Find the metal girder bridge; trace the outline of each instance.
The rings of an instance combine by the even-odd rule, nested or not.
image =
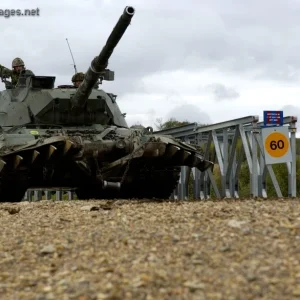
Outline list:
[[[268,198],[267,192],[266,177],[268,173],[278,197],[283,197],[282,191],[274,172],[272,165],[279,163],[285,163],[287,167],[288,194],[284,196],[292,197],[296,197],[296,129],[297,117],[289,116],[282,118],[281,122],[281,126],[273,126],[266,129],[265,122],[259,122],[259,116],[248,116],[240,118],[205,126],[200,126],[196,123],[154,132],[157,134],[171,135],[188,143],[193,143],[202,147],[205,153],[205,158],[215,161],[219,168],[219,183],[212,168],[204,172],[182,166],[180,181],[172,196],[175,199],[188,199],[189,195],[188,190],[191,177],[193,182],[193,199],[207,199],[211,198],[212,190],[216,198],[240,198],[239,187],[241,166],[245,159],[249,170],[249,196],[254,198],[259,197]],[[288,142],[281,146],[286,136]],[[266,136],[265,131],[269,131]]]

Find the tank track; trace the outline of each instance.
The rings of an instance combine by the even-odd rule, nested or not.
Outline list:
[[[38,146],[29,147],[18,151],[7,151],[9,154],[1,155],[0,166],[0,202],[18,202],[22,200],[27,189],[33,185],[38,186],[39,183],[44,182],[46,177],[51,177],[51,171],[56,168],[58,169],[64,160],[64,165],[71,160],[72,151],[67,151],[68,146],[64,140],[53,142],[50,139],[49,143],[42,144]],[[55,184],[55,177],[49,180],[49,184]],[[74,148],[73,153],[77,151]]]
[[[110,199],[114,198],[131,199],[135,198],[140,199],[168,199],[176,187],[180,177],[180,166],[197,167],[204,170],[211,162],[202,160],[197,150],[188,149],[185,145],[174,146],[173,144],[165,142],[148,142],[138,147],[131,153],[111,163],[99,161],[95,164],[94,157],[89,157],[85,154],[81,144],[64,136],[42,139],[39,144],[18,149],[7,149],[2,152],[0,163],[0,202],[20,202],[28,188],[42,188],[69,187],[77,189],[76,193],[79,199]],[[120,189],[103,189],[104,181],[120,185]],[[98,163],[101,165],[99,178],[99,168]]]
[[[78,183],[77,195],[80,199],[109,199],[113,198],[132,199],[151,199],[155,198],[162,199],[168,199],[176,187],[180,177],[181,166],[197,167],[201,169],[205,169],[211,164],[207,161],[203,161],[198,155],[203,153],[198,150],[187,150],[184,145],[178,146],[162,142],[147,142],[143,150],[143,154],[138,155],[132,159],[131,157],[140,150],[137,149],[126,157],[122,157],[119,161],[115,161],[111,167],[103,167],[101,176],[96,180],[92,181],[91,178],[96,178],[96,170],[91,170],[85,174],[83,173],[77,177],[81,179]],[[120,183],[120,190],[111,188],[110,190],[102,189],[103,180],[108,181],[113,184],[111,187],[116,183]]]
[[[125,182],[122,186],[120,191],[112,191],[114,190],[107,191],[102,189],[100,183],[87,183],[88,178],[86,178],[85,184],[78,188],[77,195],[80,199],[110,199],[114,198],[131,199],[168,199],[171,194],[177,186],[180,176],[180,167],[172,167],[154,166],[148,163],[144,163],[138,160],[136,160],[131,163],[128,175],[130,182]]]
[[[153,166],[153,164],[144,164],[141,166],[138,161],[132,164],[135,166],[131,166],[131,173],[136,175],[132,177],[134,178],[131,183],[124,184],[121,190],[122,198],[136,198],[140,199],[147,198],[151,199],[155,198],[162,199],[168,199],[176,187],[178,183],[180,176],[180,167],[163,167],[163,165],[159,166]]]

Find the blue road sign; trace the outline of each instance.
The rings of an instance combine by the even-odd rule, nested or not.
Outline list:
[[[282,126],[283,124],[283,111],[264,111],[264,126]]]

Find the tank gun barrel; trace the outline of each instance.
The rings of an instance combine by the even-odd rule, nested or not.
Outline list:
[[[84,80],[78,88],[72,99],[72,107],[83,107],[85,104],[94,86],[107,67],[109,58],[112,54],[114,49],[122,37],[130,23],[133,16],[135,12],[134,8],[130,6],[126,6],[122,14],[114,28],[109,36],[105,45],[102,49],[98,56],[97,56],[92,60],[91,65],[85,74]]]

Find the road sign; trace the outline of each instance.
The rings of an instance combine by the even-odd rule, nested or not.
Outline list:
[[[282,126],[283,124],[283,111],[264,111],[264,126]]]
[[[289,132],[288,127],[284,126],[279,126],[281,127],[262,128],[262,135],[264,147],[264,151],[266,164],[272,164],[283,163],[292,161],[292,155],[290,147]]]

